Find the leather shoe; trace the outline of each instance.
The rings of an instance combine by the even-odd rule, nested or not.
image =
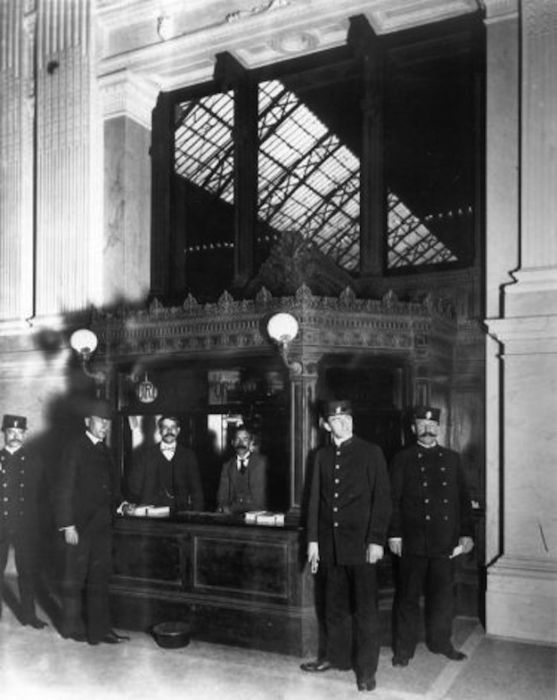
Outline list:
[[[129,641],[131,637],[124,635],[122,635],[118,633],[114,630],[110,630],[109,634],[115,637],[121,641]]]
[[[43,629],[49,625],[36,616],[31,618],[30,618],[23,622],[24,627],[25,626],[30,626],[34,628],[35,629]]]
[[[61,636],[65,639],[66,639],[78,642],[86,642],[87,640],[86,636],[83,634],[73,634],[75,635],[68,634],[64,634]]]
[[[405,656],[397,654],[395,654],[392,659],[392,663],[393,667],[404,667],[408,666],[409,660],[409,658]]]
[[[444,655],[449,659],[455,661],[461,661],[467,658],[466,654],[457,650],[453,646],[447,650],[435,650],[434,653]]]
[[[357,678],[357,686],[359,691],[373,691],[376,686],[376,682],[374,677],[369,678]]]
[[[316,659],[318,660],[302,663],[300,669],[307,672],[316,673],[325,672],[335,667],[326,659]]]
[[[90,641],[90,645],[96,645],[100,643],[117,644],[121,643],[127,639],[127,638],[122,637],[111,630],[103,637],[97,641]]]

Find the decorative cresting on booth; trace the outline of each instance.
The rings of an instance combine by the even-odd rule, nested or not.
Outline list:
[[[299,510],[308,451],[315,446],[316,432],[313,413],[321,361],[324,356],[382,357],[397,358],[407,367],[407,386],[399,398],[401,410],[414,400],[428,400],[440,393],[448,396],[453,366],[453,351],[456,334],[456,319],[451,303],[428,295],[420,301],[401,302],[391,290],[379,300],[357,298],[351,288],[347,288],[337,297],[316,296],[303,284],[293,296],[274,297],[264,286],[253,299],[235,300],[226,290],[216,303],[199,304],[190,294],[181,306],[165,307],[156,299],[145,309],[119,308],[110,312],[94,312],[92,327],[99,337],[98,359],[105,362],[111,380],[119,367],[140,374],[158,362],[214,361],[234,357],[249,362],[249,358],[272,357],[277,351],[267,333],[267,322],[275,313],[286,312],[297,318],[299,331],[289,346],[290,412],[290,512]]]

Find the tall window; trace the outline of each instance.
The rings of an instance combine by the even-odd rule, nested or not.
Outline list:
[[[370,150],[366,143],[364,105],[371,92],[360,59],[347,48],[243,74],[209,85],[202,95],[189,96],[187,90],[164,96],[172,111],[172,133],[154,134],[155,139],[170,139],[172,156],[154,167],[172,167],[167,231],[157,229],[157,212],[154,213],[154,235],[168,236],[171,244],[165,251],[171,265],[182,265],[184,273],[169,291],[178,295],[190,292],[200,300],[213,299],[237,283],[238,258],[249,252],[252,276],[281,236],[294,231],[348,274],[358,277],[362,268],[362,242],[371,237],[379,239],[382,258],[378,264],[384,275],[473,265],[475,258],[479,213],[481,129],[479,81],[482,68],[482,55],[475,26],[466,24],[409,35],[381,38],[383,89],[373,110],[380,110],[383,139]],[[381,183],[373,195],[362,189],[363,174],[373,167],[374,159],[382,163]],[[373,223],[374,230],[362,230],[363,203],[385,213]],[[253,86],[255,98],[238,106],[244,86]],[[246,161],[255,172],[253,179],[241,180]],[[253,160],[241,159],[245,149],[253,149]],[[159,206],[166,206],[164,197],[158,198]]]

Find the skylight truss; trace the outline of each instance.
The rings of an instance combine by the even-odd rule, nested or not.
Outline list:
[[[360,160],[291,92],[278,80],[259,83],[258,218],[277,234],[293,229],[314,242],[321,250],[347,271],[356,271],[359,264]],[[234,153],[233,132],[234,96],[232,91],[182,103],[176,107],[175,152],[175,171],[196,185],[232,204],[234,195]],[[457,257],[403,204],[394,192],[388,194],[388,268],[393,268],[455,261]]]

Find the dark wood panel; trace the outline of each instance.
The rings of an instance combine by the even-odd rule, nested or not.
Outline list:
[[[289,600],[288,543],[283,541],[272,542],[226,537],[221,534],[219,538],[202,535],[194,535],[194,590],[199,591],[244,595],[256,598],[275,598],[285,600]]]

